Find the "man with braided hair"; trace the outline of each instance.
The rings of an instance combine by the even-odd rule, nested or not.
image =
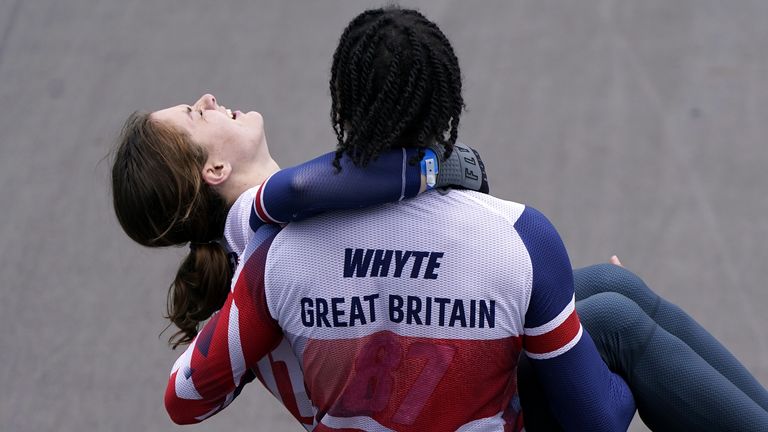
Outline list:
[[[359,227],[347,242],[353,246],[362,245],[379,250],[425,250],[442,258],[433,280],[360,279],[359,269],[354,275],[358,287],[370,287],[383,297],[389,296],[390,325],[338,331],[320,336],[324,342],[354,335],[364,339],[362,353],[383,334],[395,341],[376,352],[398,349],[406,353],[384,379],[395,379],[392,401],[380,410],[361,410],[372,418],[400,429],[397,403],[410,404],[407,385],[421,378],[404,370],[413,360],[407,353],[426,342],[437,358],[452,358],[433,388],[421,392],[425,418],[456,428],[477,422],[502,428],[510,413],[510,400],[515,387],[514,371],[521,348],[528,355],[559,422],[568,430],[626,430],[635,408],[626,383],[607,369],[574,311],[573,283],[569,260],[557,233],[542,214],[532,208],[469,192],[454,191],[446,195],[426,194],[408,203],[422,212],[418,221],[406,216],[407,240],[391,233],[382,238],[375,234],[381,218],[388,220],[411,213],[410,208],[388,208],[347,216],[340,225]],[[460,68],[450,43],[437,26],[415,10],[387,8],[366,11],[354,19],[344,31],[334,56],[331,72],[332,120],[338,139],[337,157],[344,153],[362,165],[387,148],[438,145],[448,154],[453,151],[463,105]],[[483,311],[463,310],[458,304],[485,304],[501,305],[494,325],[484,329],[460,318]],[[284,231],[277,251],[290,248],[290,231],[334,229],[335,223],[318,219]],[[367,363],[356,361],[347,372],[350,382],[337,384],[338,390],[355,389],[356,379],[369,371]],[[447,329],[426,310],[437,299],[452,299],[439,307],[452,310]],[[314,400],[321,410],[350,414],[344,397],[334,400]],[[401,296],[407,298],[403,320],[396,312]],[[459,239],[439,227],[463,227]],[[300,328],[297,338],[313,338],[315,332]],[[347,254],[362,253],[363,247],[347,247]],[[308,385],[318,384],[306,370]],[[324,289],[337,282],[331,277]],[[509,387],[493,390],[501,382]]]

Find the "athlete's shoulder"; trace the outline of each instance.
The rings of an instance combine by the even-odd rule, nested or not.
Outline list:
[[[469,191],[458,191],[457,195],[462,197],[462,199],[474,201],[478,205],[506,219],[514,228],[523,240],[527,247],[537,247],[543,244],[548,245],[561,243],[560,235],[549,219],[540,211],[534,207],[516,202],[504,200],[485,194]]]
[[[448,193],[437,198],[448,201],[448,205],[454,207],[459,211],[467,211],[473,213],[495,215],[502,218],[511,224],[515,224],[527,207],[526,205],[518,202],[503,199],[487,194],[474,191],[462,190],[452,190]]]
[[[253,203],[258,187],[254,187],[245,191],[238,198],[229,210],[226,221],[224,233],[225,245],[228,251],[236,253],[238,256],[242,255],[253,232],[250,221]]]
[[[556,229],[552,223],[542,212],[535,208],[530,206],[526,206],[515,223],[515,227],[522,237],[527,238],[531,241],[539,241],[544,240],[551,241],[555,240],[560,241],[559,235]]]

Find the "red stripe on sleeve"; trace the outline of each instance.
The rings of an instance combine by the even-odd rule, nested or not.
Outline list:
[[[575,309],[564,322],[554,329],[541,335],[534,336],[524,335],[524,348],[529,352],[535,354],[542,354],[554,351],[564,346],[575,338],[580,328],[580,322]]]
[[[262,206],[261,202],[262,192],[265,185],[266,181],[258,188],[254,201],[254,206],[257,214],[262,221],[266,223],[276,223],[272,219],[268,217],[266,212]]]

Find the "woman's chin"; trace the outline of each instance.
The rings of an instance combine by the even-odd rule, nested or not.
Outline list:
[[[263,119],[262,115],[258,112],[254,111],[248,111],[250,112],[242,113],[239,117],[238,115],[238,119],[242,118],[242,120],[249,123],[254,122],[263,125]]]

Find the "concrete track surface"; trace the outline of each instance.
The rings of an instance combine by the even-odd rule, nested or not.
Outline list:
[[[258,110],[264,114],[273,157],[287,167],[333,148],[334,141],[328,119],[330,58],[343,28],[350,19],[374,1],[0,0],[0,356],[0,431],[181,431],[169,422],[161,402],[165,382],[177,352],[169,350],[162,335],[166,288],[185,249],[147,250],[130,242],[115,222],[108,185],[109,152],[123,120],[135,109],[149,110],[191,101],[210,91],[229,107]],[[763,384],[768,385],[768,289],[768,145],[768,2],[740,0],[559,1],[505,0],[476,2],[431,0],[404,4],[419,8],[439,24],[453,42],[463,68],[467,108],[459,138],[483,151],[495,195],[535,206],[548,215],[562,233],[575,267],[605,261],[613,252],[664,296],[684,307],[738,356]],[[253,385],[224,413],[188,431],[297,431],[301,430],[258,385]],[[637,422],[632,430],[646,430]]]

